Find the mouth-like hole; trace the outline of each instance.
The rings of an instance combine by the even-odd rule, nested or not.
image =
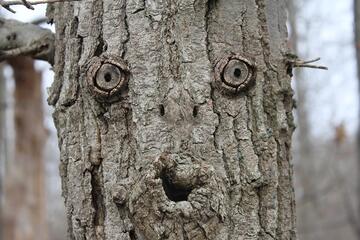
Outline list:
[[[170,200],[175,202],[186,201],[188,200],[188,197],[192,190],[192,188],[188,187],[180,186],[176,186],[178,185],[174,184],[170,176],[163,171],[160,175],[160,177],[162,181],[162,185],[166,195],[168,198]]]

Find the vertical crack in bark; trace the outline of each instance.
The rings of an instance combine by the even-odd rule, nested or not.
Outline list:
[[[246,20],[246,15],[247,11],[245,8],[245,10],[241,12],[241,23],[239,27],[240,27],[242,35],[242,50],[244,53],[246,48],[247,50],[248,46],[246,44],[246,39],[249,35],[250,34],[245,34],[245,32],[246,28],[243,26],[247,25],[244,23]]]
[[[168,10],[166,14],[165,25],[164,33],[165,37],[166,44],[168,48],[169,54],[169,70],[175,81],[178,81],[181,76],[180,75],[180,58],[178,44],[175,37],[173,32],[174,32],[177,11],[176,4],[175,0],[167,0]]]
[[[75,79],[79,78],[80,66],[77,64],[71,64],[74,63],[78,63],[81,57],[82,51],[82,38],[77,36],[78,27],[79,25],[79,21],[77,16],[73,16],[69,24],[68,25],[66,33],[66,37],[69,39],[70,45],[68,49],[66,47],[66,51],[70,51],[74,52],[73,59],[72,57],[70,63],[72,66],[68,72],[63,73],[68,75],[68,81],[70,81],[70,84],[68,93],[65,93],[65,99],[61,101],[61,105],[65,107],[69,107],[75,104],[79,96],[80,89],[79,82]],[[65,61],[66,63],[66,58]]]
[[[211,57],[211,52],[212,50],[210,44],[211,46],[209,39],[209,30],[210,18],[211,12],[214,6],[215,2],[215,0],[207,0],[206,8],[205,13],[205,26],[206,36],[205,38],[206,50],[208,58],[208,59],[212,65],[214,63],[213,60],[214,60],[212,56]]]
[[[95,51],[94,56],[100,56],[106,49],[106,44],[103,38],[103,26],[101,21],[103,18],[104,9],[104,5],[103,0],[96,0],[95,3],[97,4],[94,4],[93,3],[91,12],[94,13],[98,12],[100,13],[98,17],[95,19],[99,22],[96,22],[96,26],[94,26],[94,28],[99,25],[97,41],[98,39],[98,44]]]
[[[124,12],[123,10],[124,18],[124,23],[126,34],[126,38],[123,43],[123,50],[121,55],[123,59],[125,59],[125,55],[127,51],[127,43],[129,42],[130,38],[130,34],[128,22],[127,10],[128,2],[127,0],[124,0]],[[144,1],[144,7],[145,5],[145,0]]]
[[[95,153],[90,153],[90,159],[92,169],[91,170],[91,194],[92,204],[94,209],[93,222],[95,229],[95,234],[97,239],[101,240],[105,239],[104,223],[105,219],[105,210],[106,210],[104,202],[104,191],[103,187],[104,185],[103,181],[102,168],[102,144],[101,129],[97,121],[96,116],[99,116],[94,112],[92,112],[92,116],[96,122],[96,137],[95,135],[97,141],[95,146],[91,146],[91,151],[95,151]]]
[[[258,22],[260,39],[261,41],[262,50],[264,58],[265,64],[267,65],[268,69],[273,69],[271,66],[269,58],[270,58],[270,44],[269,42],[270,40],[267,25],[267,20],[265,10],[265,0],[255,0],[255,3],[257,7]]]
[[[102,185],[103,185],[102,180],[102,172],[100,166],[94,166],[93,170],[91,172],[91,184],[92,188],[91,192],[92,198],[92,202],[95,213],[94,214],[94,223],[96,234],[97,239],[100,240],[105,239],[104,230],[105,209],[103,192]]]
[[[267,231],[265,227],[261,224],[262,214],[261,209],[263,208],[262,203],[263,203],[261,194],[261,190],[259,188],[259,191],[257,191],[258,198],[259,200],[259,204],[258,208],[259,208],[258,214],[260,229],[261,227],[261,232],[259,232],[259,237],[261,237],[263,233],[264,234],[271,238],[275,240],[276,238],[271,232]]]

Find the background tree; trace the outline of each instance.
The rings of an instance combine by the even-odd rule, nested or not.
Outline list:
[[[54,19],[56,30],[55,80],[49,102],[55,106],[55,120],[58,131],[61,154],[61,171],[63,191],[67,209],[70,239],[240,239],[295,239],[295,210],[290,159],[293,102],[286,53],[286,16],[284,2],[223,0],[213,1],[178,0],[166,1],[95,1],[90,0],[73,3],[55,4],[49,16]]]
[[[4,228],[4,239],[21,240],[33,240],[31,239],[43,240],[47,239],[46,216],[45,193],[43,147],[47,136],[44,125],[42,93],[41,84],[42,82],[41,73],[35,70],[34,64],[32,59],[23,57],[8,59],[8,63],[14,69],[15,89],[15,98],[14,119],[16,136],[14,154],[14,159],[8,162],[6,179],[4,178],[5,187]]]
[[[354,0],[354,32],[355,38],[356,60],[356,64],[359,83],[360,83],[360,2],[358,0]],[[360,217],[360,184],[358,179],[357,192],[357,198],[358,203],[357,205],[358,213],[357,215],[359,219]],[[353,224],[352,224],[355,229],[356,234],[357,232],[358,239],[360,239],[360,228],[359,223],[360,221],[353,218]],[[360,149],[360,127],[358,128],[357,141],[357,148]],[[358,161],[357,165],[358,169],[358,178],[360,178],[360,154],[358,151]],[[360,91],[360,84],[359,85],[359,93]],[[359,117],[360,115],[360,108],[359,110]]]
[[[6,142],[4,130],[5,130],[5,87],[6,87],[4,78],[2,70],[3,70],[3,64],[0,64],[0,240],[2,240],[3,232],[3,204],[2,204],[4,199],[3,190],[3,179],[4,171],[6,156],[7,149],[6,148]]]

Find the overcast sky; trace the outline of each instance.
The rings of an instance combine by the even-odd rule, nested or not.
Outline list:
[[[358,89],[355,60],[355,52],[353,46],[353,0],[307,0],[302,2],[298,20],[298,26],[300,34],[299,54],[302,58],[309,59],[318,57],[322,57],[321,63],[329,67],[328,71],[309,69],[305,69],[305,82],[308,87],[306,104],[310,115],[310,122],[312,127],[312,131],[315,136],[324,136],[328,138],[333,136],[333,127],[343,122],[346,126],[347,130],[351,133],[355,133],[357,128],[358,118]]]

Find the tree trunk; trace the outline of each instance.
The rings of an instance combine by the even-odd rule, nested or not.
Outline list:
[[[68,219],[70,239],[264,239],[295,239],[295,208],[290,159],[291,135],[294,127],[292,113],[293,102],[285,55],[287,51],[285,2],[281,1],[247,0],[218,0],[116,1],[85,0],[80,2],[57,4],[49,15],[54,16],[56,32],[55,80],[48,103],[55,106],[54,118],[58,131],[61,160],[60,172]]]
[[[43,123],[43,105],[41,81],[41,74],[35,70],[34,61],[29,58],[20,57],[8,60],[9,64],[14,69],[15,91],[14,95],[15,101],[14,114],[15,130],[16,134],[14,159],[9,164],[5,181],[5,204],[4,239],[19,240],[43,240],[47,239],[46,221],[45,189],[43,148],[46,138],[46,132]]]
[[[354,29],[355,41],[356,57],[356,61],[357,71],[359,83],[360,83],[360,4],[359,0],[354,0]],[[358,220],[360,217],[360,185],[359,181],[360,175],[360,155],[359,151],[360,147],[360,128],[358,128],[357,138],[358,152],[358,181],[357,198],[358,204],[357,203]],[[358,239],[360,239],[360,231],[359,222],[353,221],[352,225],[355,230]],[[360,118],[360,108],[359,110],[359,120]],[[360,84],[359,86],[359,94],[360,92]],[[359,125],[360,127],[360,122]]]
[[[6,158],[6,138],[4,130],[5,130],[5,123],[6,117],[5,113],[6,107],[5,103],[6,101],[5,93],[6,95],[5,87],[6,89],[5,80],[3,74],[3,64],[0,64],[0,240],[3,240],[3,207],[3,202],[4,198],[3,193],[3,188],[4,170]]]

